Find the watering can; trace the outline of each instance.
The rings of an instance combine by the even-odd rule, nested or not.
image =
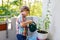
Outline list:
[[[30,32],[35,32],[37,28],[36,26],[37,26],[35,22],[31,22],[33,23],[29,24],[29,28]]]

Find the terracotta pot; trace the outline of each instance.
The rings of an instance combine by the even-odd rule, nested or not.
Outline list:
[[[2,23],[4,24],[0,24],[0,31],[7,30],[7,23]]]

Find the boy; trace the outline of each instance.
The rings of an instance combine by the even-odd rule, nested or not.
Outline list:
[[[21,12],[17,19],[16,24],[16,28],[17,34],[16,32],[17,38],[19,40],[26,40],[27,32],[28,28],[27,30],[27,24],[33,23],[32,22],[32,20],[30,20],[26,21],[26,17],[29,13],[30,11],[28,7],[27,6],[23,6],[21,9]]]

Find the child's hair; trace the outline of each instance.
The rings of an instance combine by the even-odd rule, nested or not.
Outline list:
[[[25,6],[22,6],[21,8],[21,12],[23,12],[25,10],[30,12],[30,11],[29,7]]]

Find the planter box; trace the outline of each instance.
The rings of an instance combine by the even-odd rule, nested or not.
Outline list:
[[[0,24],[0,31],[7,30],[7,23],[2,23],[4,24]]]

